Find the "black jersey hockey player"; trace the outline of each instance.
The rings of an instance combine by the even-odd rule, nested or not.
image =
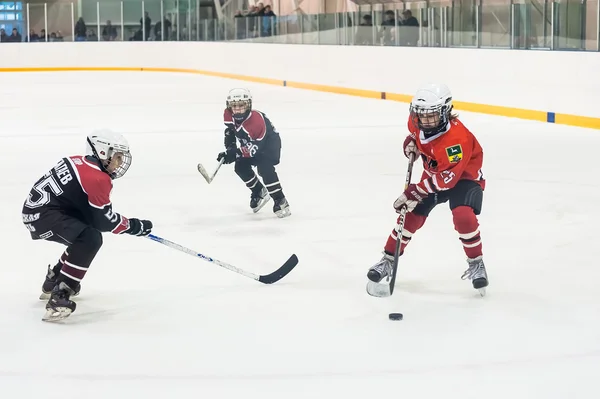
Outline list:
[[[128,143],[122,135],[107,130],[92,133],[87,138],[87,156],[70,156],[61,159],[58,164],[37,181],[32,188],[23,206],[22,213],[23,222],[29,231],[33,240],[41,239],[62,244],[68,246],[54,267],[49,264],[40,299],[48,299],[44,321],[59,320],[69,316],[76,308],[76,304],[71,300],[71,296],[76,296],[80,290],[80,284],[102,244],[102,232],[123,233],[139,236],[149,235],[153,226],[149,220],[130,219],[113,211],[110,196],[112,189],[112,180],[123,176],[131,165],[132,158]]]
[[[224,144],[226,150],[218,155],[217,161],[224,159],[224,163],[229,164],[235,162],[235,172],[251,191],[250,206],[256,214],[268,201],[270,196],[274,200],[273,212],[281,218],[291,215],[288,202],[285,197],[275,167],[280,162],[281,142],[280,135],[265,114],[257,110],[252,110],[252,96],[249,90],[237,88],[230,91],[227,97],[224,115],[225,133]],[[262,179],[262,183],[252,168],[254,165],[259,175]],[[239,149],[236,143],[236,138],[239,143]]]

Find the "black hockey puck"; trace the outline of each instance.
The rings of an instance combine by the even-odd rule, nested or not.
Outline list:
[[[401,313],[390,313],[389,315],[389,319],[392,320],[403,320],[403,314]]]

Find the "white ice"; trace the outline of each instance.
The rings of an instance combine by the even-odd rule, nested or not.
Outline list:
[[[407,165],[400,148],[406,133],[407,104],[188,75],[140,73],[82,73],[0,74],[1,225],[2,259],[0,266],[0,397],[5,398],[260,398],[529,398],[599,398],[600,342],[600,279],[598,233],[600,189],[596,156],[600,131],[464,113],[462,119],[478,137],[485,150],[484,172],[488,181],[480,223],[491,287],[483,299],[460,277],[467,265],[446,204],[439,206],[414,238],[402,260],[396,290],[392,298],[378,299],[365,294],[366,271],[377,259],[397,217],[391,205],[402,189]],[[130,141],[135,161],[126,176],[116,181],[112,199],[116,210],[127,216],[152,219],[155,234],[255,273],[269,273],[295,252],[301,261],[294,271],[278,284],[264,285],[144,238],[105,234],[104,244],[83,282],[76,312],[61,325],[41,322],[45,303],[37,299],[48,263],[54,264],[64,249],[58,244],[32,241],[21,221],[21,206],[32,184],[63,156],[83,153],[86,133],[103,126],[123,132]],[[222,113],[227,91],[237,85],[252,89],[256,108],[265,111],[283,136],[282,162],[277,169],[293,213],[288,219],[277,219],[268,205],[258,215],[249,211],[249,191],[227,165],[209,186],[195,169],[199,161],[212,170],[222,146]],[[403,312],[404,321],[388,321],[388,312]]]

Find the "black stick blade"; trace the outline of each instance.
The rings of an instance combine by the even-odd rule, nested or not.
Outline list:
[[[280,280],[292,271],[298,263],[298,258],[294,253],[281,267],[272,273],[267,275],[260,275],[258,281],[259,281],[265,284],[271,284],[276,282]]]

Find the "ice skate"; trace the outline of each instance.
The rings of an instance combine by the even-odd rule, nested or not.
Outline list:
[[[46,305],[46,313],[42,319],[44,321],[56,321],[64,319],[70,316],[71,313],[75,311],[76,307],[76,303],[70,300],[70,296],[74,295],[74,291],[64,282],[60,282],[52,290],[49,301]]]
[[[392,275],[393,269],[394,256],[384,252],[384,256],[382,257],[380,261],[370,268],[367,274],[368,279],[375,283],[379,283],[385,278],[390,279]]]
[[[55,272],[56,265],[54,268],[49,264],[47,274],[44,282],[42,286],[42,293],[39,298],[41,300],[49,300],[51,296],[51,292],[57,283],[57,275],[60,271],[59,267]],[[71,296],[78,296],[81,287],[79,283],[76,288],[75,293]]]
[[[274,202],[273,211],[279,218],[283,218],[291,215],[291,210],[290,212],[289,204],[286,199],[287,198],[283,197],[278,199],[274,199]]]
[[[269,201],[270,197],[266,188],[263,186],[259,192],[257,192],[253,191],[251,195],[250,206],[252,209],[254,213],[256,213]]]
[[[368,294],[375,297],[389,297],[392,293],[392,288],[390,284],[393,274],[393,268],[394,256],[384,252],[384,255],[379,262],[370,268],[367,274],[368,279],[366,289]],[[384,278],[387,281],[383,282]]]
[[[484,263],[481,256],[471,259],[467,259],[468,265],[469,263],[469,268],[465,271],[461,277],[463,280],[468,279],[472,280],[472,284],[474,288],[478,290],[481,296],[485,296],[486,292],[486,288],[488,285],[488,278]]]

